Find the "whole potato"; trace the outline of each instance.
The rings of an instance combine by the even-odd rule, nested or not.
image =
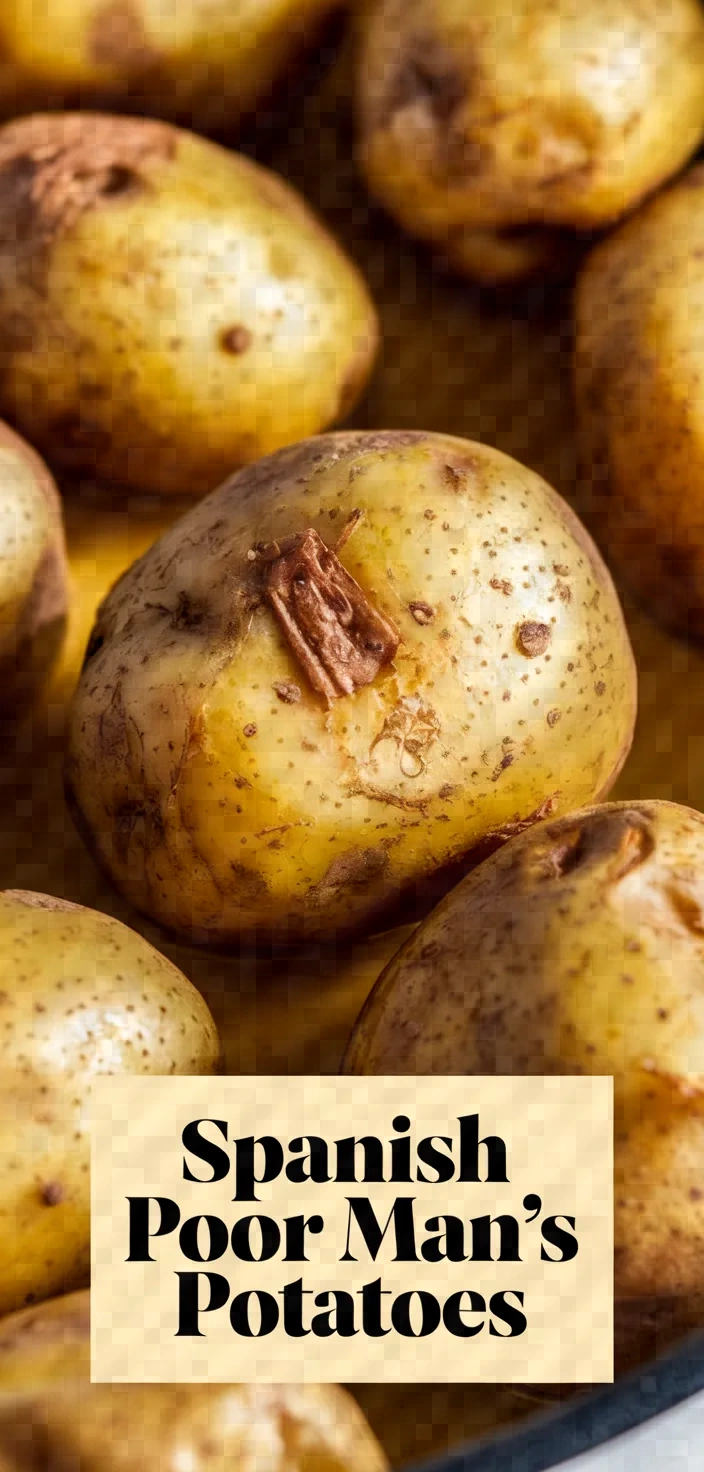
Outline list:
[[[177,968],[138,935],[110,917],[61,900],[18,890],[0,893],[0,1011],[3,1020],[0,1035],[0,1313],[86,1282],[89,1269],[89,1151],[88,1116],[92,1079],[105,1074],[209,1074],[219,1065],[219,1041],[205,1002]]]
[[[130,487],[157,492],[204,494],[235,467],[320,429],[349,409],[366,380],[376,348],[376,318],[362,278],[303,202],[277,177],[238,155],[163,123],[90,114],[57,114],[27,118],[0,128],[0,405],[54,464]]]
[[[340,0],[239,0],[234,7],[229,0],[181,0],[166,7],[161,0],[45,0],[38,11],[35,0],[4,0],[0,28],[0,115],[6,118],[42,109],[89,105],[134,111],[190,124],[200,130],[229,128],[267,96],[276,80]]]
[[[594,806],[536,826],[512,840],[458,886],[401,949],[382,974],[356,1026],[342,1070],[354,1074],[613,1074],[615,1095],[615,1282],[617,1298],[671,1298],[704,1300],[704,833],[703,815],[664,800]]]
[[[0,1323],[0,1453],[17,1472],[40,1467],[51,1472],[165,1472],[187,1467],[189,1472],[385,1472],[386,1460],[354,1399],[336,1385],[90,1385],[89,1294],[81,1291],[20,1312]]]
[[[245,931],[292,940],[368,928],[432,873],[544,814],[590,800],[609,789],[630,747],[635,709],[635,670],[622,616],[608,573],[574,513],[541,478],[494,449],[436,433],[355,433],[321,437],[288,449],[239,474],[181,519],[118,583],[100,608],[70,716],[66,786],[81,826],[103,866],[130,901],[168,927],[195,939],[230,942]]]
[[[704,15],[697,0],[671,0],[664,13],[660,0],[463,0],[373,0],[364,10],[358,80],[361,162],[372,191],[406,228],[437,245],[457,269],[486,282],[509,281],[564,262],[575,249],[569,232],[598,230],[614,221],[675,172],[694,151],[704,132]]]
[[[704,382],[704,168],[699,164],[637,214],[591,254],[579,279],[576,300],[576,387],[585,482],[585,502],[594,530],[622,578],[668,627],[704,639]]]
[[[22,701],[33,694],[59,651],[65,628],[68,599],[68,577],[62,515],[58,491],[46,466],[28,445],[4,425],[0,424],[0,713],[13,712]]]

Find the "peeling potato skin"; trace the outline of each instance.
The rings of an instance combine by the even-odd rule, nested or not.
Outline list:
[[[182,519],[118,583],[101,607],[71,712],[66,775],[70,801],[95,855],[130,902],[169,929],[201,942],[230,945],[244,934],[289,942],[369,929],[431,876],[542,814],[557,813],[606,793],[630,747],[635,711],[635,669],[618,602],[606,569],[573,512],[541,479],[496,450],[455,438],[415,432],[330,434],[282,451],[234,477]],[[338,554],[342,565],[401,636],[396,654],[371,683],[327,705],[311,686],[263,595],[255,549],[312,527],[331,546],[357,510],[363,514]],[[301,699],[289,705],[277,695],[281,683],[297,685]],[[546,628],[548,635],[521,644],[518,632]],[[419,624],[413,611],[421,600],[434,616]]]
[[[704,641],[704,392],[702,388],[701,322],[704,285],[704,167],[698,164],[592,252],[580,276],[576,296],[575,375],[585,514],[624,584],[670,629]]]
[[[65,630],[69,591],[62,512],[58,491],[45,463],[19,436],[0,422],[0,716],[12,715],[37,693],[58,654]]]
[[[436,245],[456,269],[485,283],[500,283],[562,268],[575,249],[570,232],[591,232],[610,225],[684,165],[704,134],[704,17],[695,0],[673,0],[664,26],[659,0],[449,0],[378,0],[363,8],[359,25],[358,96],[360,162],[372,191],[405,228]]]
[[[246,0],[235,8],[226,0],[186,0],[165,9],[157,0],[76,0],[43,8],[41,26],[32,0],[6,0],[0,21],[0,117],[7,119],[42,110],[83,107],[158,116],[205,132],[231,129],[261,101],[265,102],[292,62],[311,42],[340,0]]]
[[[611,1074],[615,1082],[616,1293],[619,1298],[644,1300],[685,1295],[704,1299],[704,1192],[701,1187],[704,1120],[704,816],[663,800],[593,806],[536,826],[510,842],[459,885],[410,938],[382,974],[355,1027],[342,1068],[348,1074]]]
[[[51,897],[20,891],[1,891],[0,900],[0,1314],[87,1282],[89,1267],[89,1143],[87,1115],[92,1079],[103,1074],[210,1074],[219,1068],[220,1051],[216,1028],[203,999],[181,973],[142,938],[108,916]]]
[[[0,1455],[15,1472],[41,1467],[49,1472],[70,1467],[76,1472],[168,1472],[186,1462],[191,1472],[322,1472],[385,1472],[388,1463],[354,1399],[339,1386],[175,1385],[90,1385],[89,1293],[80,1291],[16,1314],[0,1322]]]
[[[25,118],[0,128],[0,407],[56,467],[128,488],[166,494],[206,494],[233,469],[325,427],[349,411],[365,384],[377,349],[376,313],[361,275],[298,195],[273,173],[207,140],[157,121],[92,114],[59,113]]]

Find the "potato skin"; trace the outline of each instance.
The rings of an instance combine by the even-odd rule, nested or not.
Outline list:
[[[76,1472],[169,1472],[186,1461],[192,1472],[322,1472],[386,1472],[386,1460],[355,1401],[339,1386],[175,1385],[89,1385],[89,1292],[78,1292],[16,1314],[0,1323],[0,1457],[5,1452],[11,1467],[71,1467]]]
[[[675,172],[694,151],[704,132],[704,16],[695,0],[673,0],[665,20],[658,0],[493,0],[373,0],[363,13],[358,82],[361,163],[372,191],[407,229],[438,245],[456,268],[484,282],[509,281],[563,264],[573,250],[568,232],[603,229]]]
[[[590,255],[578,281],[576,297],[575,374],[586,511],[595,534],[623,580],[668,628],[704,640],[704,399],[701,344],[704,235],[704,167],[697,165],[627,222]]]
[[[0,891],[1,972],[0,1097],[0,1313],[86,1282],[89,1268],[89,1141],[85,1117],[93,1078],[106,1073],[153,1074],[208,1074],[218,1069],[220,1053],[216,1029],[205,1003],[181,972],[139,936],[110,917],[61,900],[22,891]]]
[[[61,504],[56,485],[41,458],[17,435],[0,422],[0,715],[12,714],[35,694],[58,654],[65,630],[68,604],[68,574]]]
[[[0,128],[0,406],[55,465],[127,487],[163,493],[205,494],[232,469],[320,429],[349,410],[366,381],[378,342],[375,313],[362,277],[298,196],[274,175],[238,155],[163,123],[93,114],[56,114],[23,119]]]
[[[40,110],[79,106],[158,116],[205,131],[231,128],[264,99],[339,0],[245,0],[234,8],[229,0],[180,0],[178,5],[166,7],[154,0],[52,0],[43,9],[39,25],[33,0],[4,0],[0,30],[0,117],[10,118]]]
[[[368,929],[433,873],[546,811],[558,812],[606,792],[631,746],[635,707],[635,670],[622,615],[608,574],[575,515],[541,479],[497,450],[447,436],[415,432],[357,433],[323,436],[277,454],[240,474],[182,518],[114,587],[99,613],[71,711],[66,774],[69,797],[92,848],[121,891],[160,923],[199,941],[229,943],[249,932],[289,940]],[[313,528],[330,547],[356,513],[358,519],[338,558],[401,637],[395,657],[370,682],[325,706],[265,599],[255,547]]]
[[[536,826],[513,840],[455,888],[389,963],[358,1020],[342,1068],[349,1074],[613,1074],[615,1099],[616,1295],[628,1299],[690,1296],[704,1301],[704,1197],[700,1188],[704,1138],[704,818],[699,813],[666,801],[597,805]]]

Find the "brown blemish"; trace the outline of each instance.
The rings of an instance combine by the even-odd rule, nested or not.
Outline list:
[[[234,355],[241,355],[246,352],[252,342],[252,334],[247,328],[241,325],[237,325],[226,329],[220,335],[220,346],[226,353]]]
[[[263,588],[289,644],[313,688],[324,697],[329,707],[342,695],[348,695],[374,680],[381,669],[393,659],[399,643],[399,634],[393,622],[372,605],[370,600],[313,528],[257,550],[262,571]]]
[[[557,709],[552,709],[547,714],[547,722],[550,727],[553,727],[557,724],[561,717],[561,712]]]
[[[678,884],[674,883],[667,887],[666,894],[680,922],[692,933],[698,936],[704,935],[704,923],[701,908],[695,897],[686,892]]]
[[[49,1207],[53,1207],[61,1204],[65,1199],[66,1194],[65,1189],[61,1183],[56,1181],[52,1181],[43,1185],[40,1190],[40,1196],[43,1204]]]
[[[308,898],[312,903],[328,904],[332,894],[344,888],[355,892],[364,891],[371,885],[376,884],[388,865],[388,853],[383,848],[354,848],[334,859],[321,880],[308,891]]]
[[[545,653],[551,641],[552,633],[549,625],[536,622],[526,622],[519,626],[516,632],[516,641],[519,651],[529,658],[535,658]]]
[[[243,734],[249,738],[254,736],[257,734],[258,726],[254,723],[248,723],[243,729]]]
[[[507,579],[501,579],[497,577],[493,577],[490,581],[490,585],[494,590],[499,591],[508,596],[513,593],[513,584]]]
[[[435,616],[435,610],[428,603],[420,601],[412,601],[408,606],[411,613],[417,623],[424,626],[430,624]]]
[[[547,836],[553,846],[540,857],[546,877],[562,879],[584,865],[595,862],[607,864],[607,883],[612,884],[621,880],[633,870],[643,864],[654,850],[655,842],[648,822],[636,809],[617,812],[605,812],[572,824],[567,820],[558,827],[548,829]]]
[[[46,245],[73,226],[81,215],[101,201],[123,192],[128,180],[131,189],[147,185],[143,172],[173,157],[178,137],[174,129],[153,120],[121,118],[96,114],[42,114],[11,122],[0,130],[0,243],[12,231],[15,251],[18,239],[31,247]]]
[[[118,69],[145,69],[158,60],[158,54],[148,40],[139,6],[131,0],[109,0],[93,16],[88,35],[89,56],[95,63]]]
[[[274,683],[273,688],[279,699],[286,704],[298,703],[301,699],[301,691],[299,686],[293,682],[281,681]]]
[[[491,781],[494,782],[498,781],[503,772],[511,766],[515,760],[514,755],[510,753],[506,753],[492,772]]]
[[[398,64],[391,77],[379,109],[377,126],[386,127],[391,123],[396,114],[408,108],[422,108],[428,115],[437,130],[444,129],[463,102],[466,92],[465,82],[451,51],[442,46],[433,35],[417,34],[410,36],[404,48],[399,51]]]

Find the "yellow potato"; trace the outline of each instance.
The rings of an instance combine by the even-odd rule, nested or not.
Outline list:
[[[4,0],[0,25],[0,116],[11,117],[41,109],[90,105],[165,117],[203,130],[230,127],[268,95],[273,85],[340,0],[237,0],[182,0],[166,5],[160,0],[23,0]]]
[[[0,1323],[0,1454],[16,1472],[59,1464],[76,1472],[212,1472],[384,1472],[387,1462],[355,1401],[338,1386],[160,1385],[90,1385],[89,1294],[81,1291],[17,1314]]]
[[[576,301],[576,385],[585,482],[585,503],[595,532],[621,577],[667,627],[704,639],[704,173],[699,164],[645,207],[591,254],[579,280]]]
[[[58,493],[47,467],[28,445],[0,423],[0,712],[13,712],[20,701],[34,693],[58,653],[65,629],[68,598],[68,579],[62,515]]]
[[[376,316],[361,276],[296,194],[278,178],[238,155],[162,123],[89,114],[57,114],[28,118],[0,128],[0,406],[55,465],[145,491],[203,494],[234,468],[326,426],[348,411],[366,380],[376,348]]]
[[[437,245],[458,269],[485,282],[507,281],[564,263],[575,249],[569,233],[599,229],[613,222],[676,171],[694,151],[704,132],[704,15],[696,0],[671,0],[664,14],[660,0],[405,0],[374,0],[364,9],[359,62],[360,160],[372,191],[406,228]]]
[[[131,930],[106,915],[45,896],[18,891],[0,892],[0,1232],[0,1313],[86,1282],[89,1268],[89,1107],[92,1079],[105,1074],[209,1074],[219,1065],[219,1044],[215,1026],[204,1001],[180,971]]]
[[[457,887],[401,949],[382,974],[355,1027],[342,1070],[354,1074],[613,1074],[615,1098],[615,1281],[617,1298],[698,1301],[704,1317],[704,856],[704,816],[669,802],[645,801],[588,808],[539,825],[512,840]]]
[[[161,923],[194,939],[231,942],[244,931],[295,939],[368,929],[442,868],[477,854],[535,818],[591,800],[610,788],[630,747],[635,709],[635,672],[623,619],[608,573],[573,512],[540,478],[495,449],[442,435],[386,432],[323,436],[282,452],[235,477],[178,522],[117,584],[100,609],[71,713],[67,763],[67,790],[89,844],[126,898]]]

